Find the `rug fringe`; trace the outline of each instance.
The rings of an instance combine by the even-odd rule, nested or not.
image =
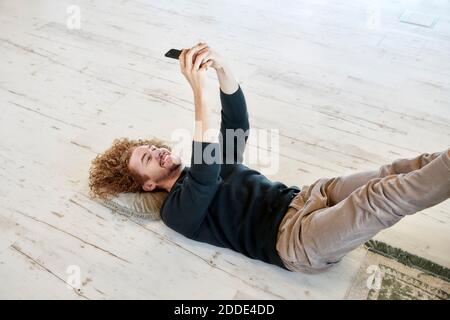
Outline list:
[[[440,278],[450,283],[450,269],[445,267],[426,259],[410,253],[401,249],[393,247],[383,242],[375,240],[371,240],[363,244],[368,250],[392,259],[409,267],[412,267],[420,270],[424,272]]]

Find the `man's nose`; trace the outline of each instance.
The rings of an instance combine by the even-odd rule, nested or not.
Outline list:
[[[152,157],[158,159],[160,155],[163,152],[160,149],[155,147],[156,146],[151,146],[150,150]]]

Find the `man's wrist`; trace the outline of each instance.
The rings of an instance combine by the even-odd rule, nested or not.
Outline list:
[[[226,94],[232,94],[238,90],[239,86],[238,82],[237,81],[230,70],[227,66],[223,66],[223,67],[217,70],[217,76],[219,81],[220,87],[222,92]]]
[[[202,101],[204,100],[206,96],[205,91],[204,89],[196,89],[194,90],[193,91],[194,97],[194,101]]]
[[[228,74],[229,73],[230,73],[228,66],[224,64],[220,67],[215,69],[217,74],[219,75],[223,75],[224,76]]]

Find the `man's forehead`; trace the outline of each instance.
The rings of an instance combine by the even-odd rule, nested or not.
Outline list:
[[[141,154],[141,151],[140,151],[142,148],[141,149],[138,145],[137,147],[133,147],[131,154],[130,161],[130,165],[132,162],[136,162],[137,163],[139,159],[137,158],[139,158],[139,154]]]
[[[146,149],[146,146],[136,146],[132,149],[132,153],[138,153],[143,150]]]

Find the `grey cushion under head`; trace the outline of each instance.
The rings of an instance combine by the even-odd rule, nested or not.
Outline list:
[[[138,192],[136,193],[122,193],[115,197],[111,197],[107,199],[101,199],[99,200],[102,204],[116,212],[130,217],[134,217],[152,220],[159,220],[161,219],[159,211],[167,193],[165,192]]]

